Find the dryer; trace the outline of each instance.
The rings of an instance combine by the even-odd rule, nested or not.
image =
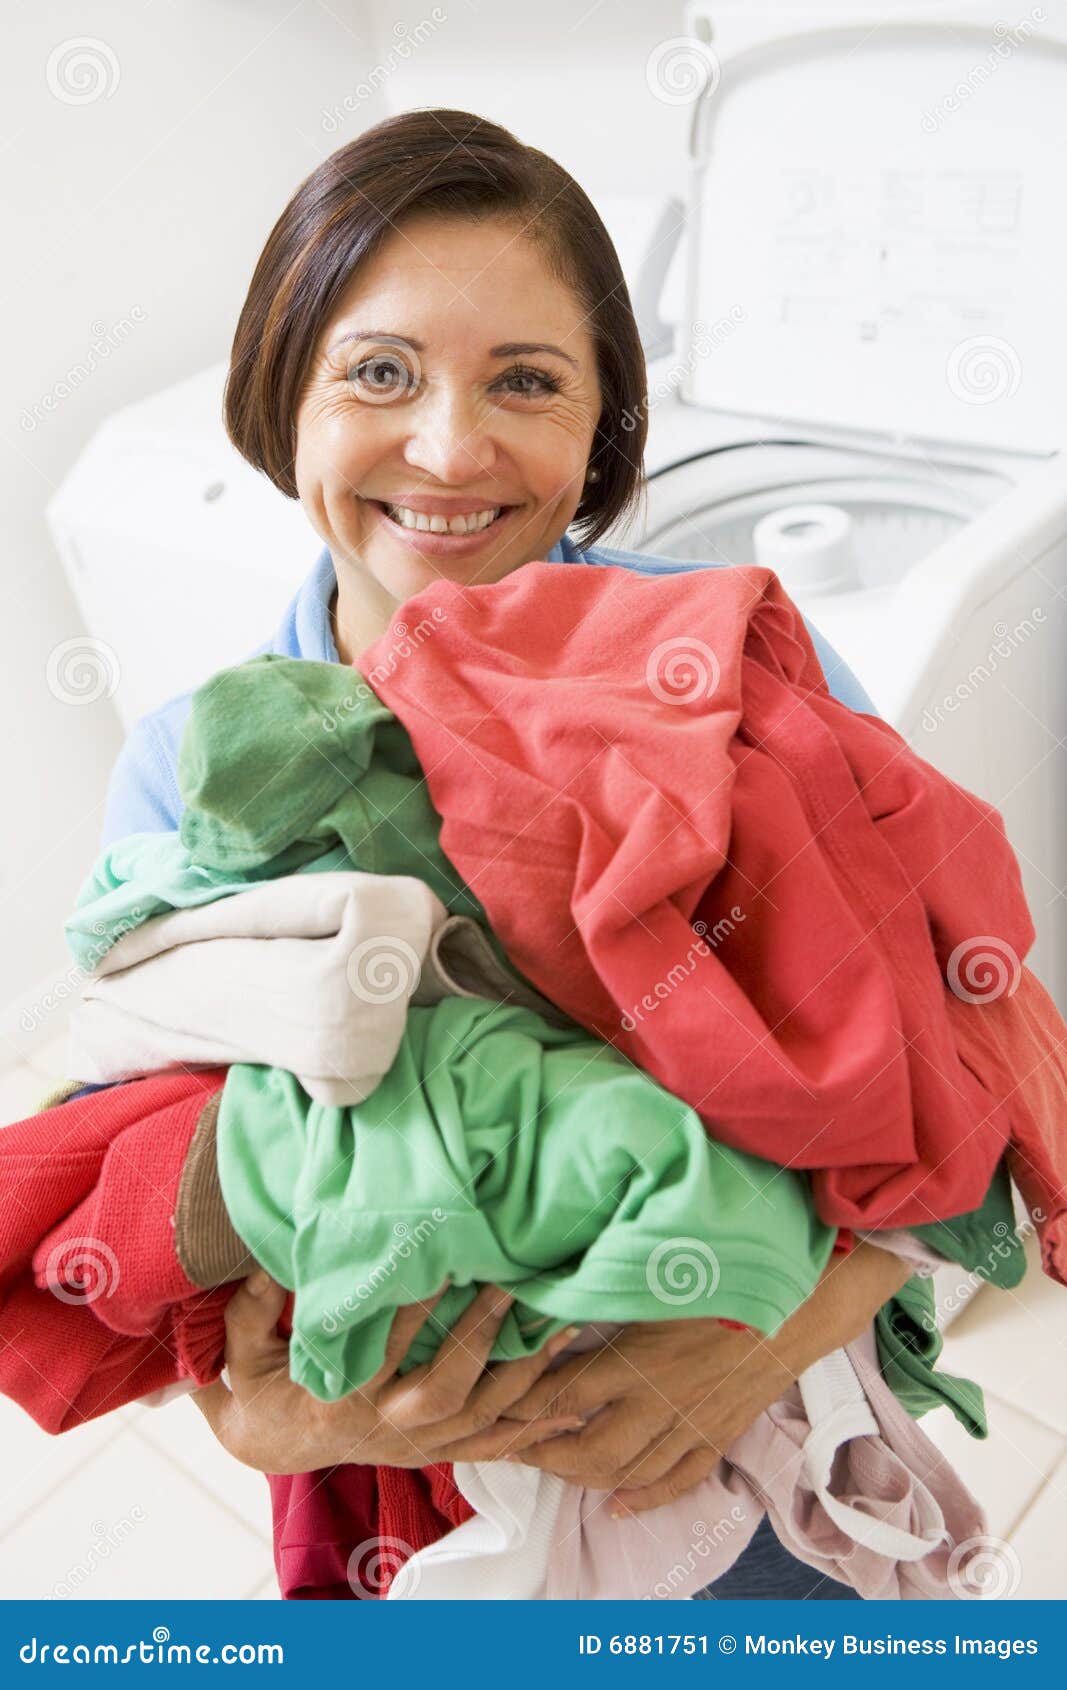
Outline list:
[[[660,314],[678,319],[674,350],[649,366],[648,492],[642,517],[604,539],[677,561],[765,562],[859,676],[879,709],[931,763],[998,806],[1019,859],[1039,936],[1029,961],[1067,1011],[1067,451],[1067,337],[1060,296],[1065,257],[1062,180],[1067,169],[1067,5],[1051,5],[1009,26],[987,5],[873,8],[852,3],[757,10],[734,0],[693,0],[686,21],[712,68],[692,117],[684,236],[666,273]],[[635,290],[646,297],[664,272],[666,245],[651,251]]]

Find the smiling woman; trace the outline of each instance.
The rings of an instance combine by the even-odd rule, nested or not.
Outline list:
[[[289,497],[299,499],[326,548],[267,648],[271,655],[352,665],[395,620],[398,606],[441,578],[464,587],[501,581],[533,560],[658,574],[676,565],[595,545],[642,500],[647,401],[643,350],[615,247],[590,200],[562,166],[494,124],[464,111],[409,111],[370,130],[326,160],[301,184],[275,225],[257,264],[235,334],[224,408],[229,435],[243,455]],[[286,1594],[357,1596],[349,1558],[372,1536],[418,1548],[463,1516],[448,1464],[510,1456],[572,1484],[613,1491],[620,1510],[643,1515],[687,1494],[719,1464],[720,1456],[812,1362],[858,1336],[910,1273],[892,1250],[861,1243],[828,1267],[814,1292],[771,1338],[704,1319],[633,1321],[596,1357],[578,1356],[547,1377],[564,1333],[530,1357],[487,1365],[512,1295],[486,1283],[427,1364],[399,1371],[441,1293],[398,1309],[380,1373],[338,1401],[319,1402],[289,1376],[289,1348],[276,1332],[285,1292],[264,1274],[247,1281],[227,1303],[226,1378],[197,1393],[197,1404],[230,1454],[271,1476],[279,1576]],[[104,841],[179,825],[186,802],[175,772],[192,701],[187,693],[138,723],[111,780]],[[842,1586],[758,1536],[736,1563],[744,1594],[763,1594],[758,1567],[775,1595],[841,1595]],[[812,630],[831,689],[846,705],[871,708],[854,678]]]
[[[646,366],[616,251],[593,205],[575,181],[554,160],[468,113],[412,112],[384,123],[330,157],[298,190],[268,239],[236,331],[226,403],[227,426],[237,447],[287,494],[298,497],[334,559],[339,587],[337,622],[341,659],[353,657],[391,608],[440,576],[469,583],[496,581],[531,559],[543,558],[571,525],[590,543],[626,514],[640,496]]]

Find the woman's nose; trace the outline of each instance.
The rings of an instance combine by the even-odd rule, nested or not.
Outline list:
[[[496,453],[492,432],[493,410],[463,394],[447,391],[436,394],[420,411],[405,447],[405,461],[442,485],[461,485],[493,472]]]

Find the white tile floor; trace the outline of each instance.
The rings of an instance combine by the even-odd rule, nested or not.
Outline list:
[[[0,1590],[5,1598],[275,1597],[267,1481],[226,1456],[191,1403],[179,1399],[158,1410],[137,1405],[58,1438],[47,1436],[14,1404],[0,1398],[0,1439],[4,1477],[0,1492]],[[1014,1550],[1014,1597],[1067,1598],[1067,1560],[1062,1551],[1067,1512],[1067,1292],[1041,1276],[1035,1261],[1018,1293],[980,1292],[947,1333],[943,1366],[978,1379],[987,1391],[991,1437],[982,1443],[969,1439],[944,1408],[923,1420],[924,1429],[946,1452],[989,1513],[989,1530]],[[61,1047],[0,1072],[0,1124],[32,1112],[53,1079],[63,1073]]]

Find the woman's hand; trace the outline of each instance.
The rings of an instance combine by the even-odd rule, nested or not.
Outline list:
[[[486,1359],[512,1298],[494,1286],[483,1287],[430,1362],[399,1377],[395,1371],[440,1296],[399,1309],[392,1323],[383,1368],[360,1389],[333,1404],[320,1401],[289,1377],[289,1345],[275,1330],[287,1293],[261,1269],[238,1288],[226,1307],[228,1389],[220,1380],[191,1394],[223,1446],[240,1462],[273,1475],[301,1473],[348,1462],[414,1468],[440,1461],[491,1459],[530,1447],[548,1435],[583,1424],[573,1411],[525,1414],[522,1420],[500,1418],[535,1384],[554,1354],[566,1345],[575,1329],[559,1333],[534,1357],[486,1367]]]
[[[817,1359],[861,1335],[883,1303],[905,1282],[912,1270],[885,1250],[861,1242],[847,1255],[832,1259],[811,1296],[772,1339],[700,1319],[630,1324],[603,1350],[573,1358],[538,1383],[507,1412],[518,1419],[555,1414],[595,1415],[585,1429],[509,1456],[577,1483],[614,1492],[613,1511],[636,1513],[655,1508],[690,1489],[712,1471],[729,1445]]]

